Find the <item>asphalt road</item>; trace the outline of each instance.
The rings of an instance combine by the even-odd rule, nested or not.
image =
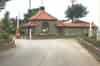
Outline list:
[[[47,39],[43,40],[16,40],[16,45],[18,46],[14,49],[11,49],[7,51],[0,52],[0,66],[100,66],[100,65],[91,54],[89,54],[87,50],[86,50],[82,47],[80,45],[76,40],[72,39],[66,39],[68,40],[62,39]]]

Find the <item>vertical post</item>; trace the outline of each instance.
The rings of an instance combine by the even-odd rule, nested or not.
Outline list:
[[[25,31],[26,35],[26,39],[29,38],[29,28],[24,29],[27,31]]]
[[[20,36],[19,27],[19,21],[18,17],[16,17],[17,21],[16,32],[16,37],[18,40]]]
[[[89,37],[92,37],[92,24],[91,26],[92,23],[90,21],[89,25],[90,23],[89,28]]]
[[[19,18],[17,16],[17,28],[19,28]]]
[[[27,39],[27,32],[28,34],[27,28],[25,28],[25,39]]]
[[[31,41],[32,38],[32,28],[29,28],[29,37]]]

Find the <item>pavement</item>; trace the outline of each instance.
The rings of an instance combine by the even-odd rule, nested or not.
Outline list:
[[[0,66],[100,66],[100,63],[97,61],[96,60],[89,52],[78,43],[79,42],[74,39],[50,39],[34,40],[27,40],[19,39],[21,40],[17,40],[15,41],[16,45],[16,48],[13,48],[6,51],[0,52]]]

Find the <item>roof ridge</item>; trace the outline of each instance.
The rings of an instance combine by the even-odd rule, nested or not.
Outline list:
[[[39,16],[37,13],[37,16],[35,18],[39,17],[42,13],[44,11],[40,12],[39,10]]]
[[[38,11],[38,13],[32,17],[29,18],[32,19],[47,19],[51,20],[54,19],[58,19],[47,12],[45,11],[40,11],[42,10]]]

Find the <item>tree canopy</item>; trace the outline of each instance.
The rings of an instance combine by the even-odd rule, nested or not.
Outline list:
[[[39,8],[34,8],[30,10],[29,9],[28,14],[27,12],[24,16],[24,20],[27,21],[29,18],[30,17],[34,15],[38,12]]]
[[[65,12],[65,14],[67,18],[72,20],[73,21],[75,20],[73,19],[85,17],[88,13],[87,8],[85,7],[81,4],[73,4],[73,5],[68,7],[68,8]]]
[[[1,22],[2,22],[3,26],[3,30],[7,33],[15,33],[15,29],[16,27],[12,24],[10,19],[9,16],[9,12],[6,12],[4,16],[4,17]]]

